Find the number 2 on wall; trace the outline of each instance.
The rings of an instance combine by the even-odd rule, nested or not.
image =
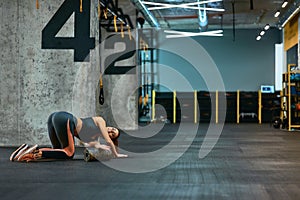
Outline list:
[[[90,49],[95,48],[95,38],[90,38],[90,0],[86,0],[82,1],[82,7],[84,11],[80,12],[79,0],[65,0],[57,11],[47,24],[42,31],[42,49],[74,49],[74,61],[77,62],[89,61],[89,55]],[[67,21],[75,11],[74,30],[74,37],[56,37],[56,35]]]

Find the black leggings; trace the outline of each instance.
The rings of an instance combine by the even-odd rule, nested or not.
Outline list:
[[[41,149],[43,158],[65,159],[69,159],[74,157],[74,153],[71,155],[67,155],[67,153],[61,150],[73,144],[75,149],[74,136],[74,131],[76,127],[76,119],[72,114],[65,112],[55,112],[50,115],[48,119],[48,131],[49,137],[51,141],[52,147],[54,149],[46,149],[48,148]],[[73,140],[71,144],[69,144],[67,128],[67,123],[69,119],[70,130],[72,134]]]

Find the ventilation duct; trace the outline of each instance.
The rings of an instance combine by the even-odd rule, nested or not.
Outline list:
[[[151,25],[150,26],[158,28],[159,26],[159,24],[156,19],[152,14],[140,1],[141,0],[131,0],[131,1],[142,14],[147,22]]]

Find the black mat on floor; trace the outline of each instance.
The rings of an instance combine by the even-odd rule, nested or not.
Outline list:
[[[217,143],[209,154],[204,159],[199,159],[198,155],[200,147],[203,142],[208,125],[201,125],[196,136],[186,152],[177,160],[164,168],[146,173],[134,173],[122,172],[111,168],[100,162],[83,162],[82,157],[82,148],[76,148],[76,159],[71,161],[21,163],[11,162],[7,159],[14,148],[0,147],[0,199],[73,199],[158,199],[238,199],[300,199],[300,132],[290,132],[274,129],[268,124],[259,125],[255,124],[226,124]],[[144,139],[135,139],[124,134],[121,138],[121,147],[130,151],[141,152],[145,153],[157,150],[168,144],[177,133],[178,125],[167,125],[162,132],[150,138]],[[178,143],[173,146],[175,151],[182,148]],[[186,137],[187,141],[192,138]]]

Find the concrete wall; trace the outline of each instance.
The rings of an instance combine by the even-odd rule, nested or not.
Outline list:
[[[106,39],[101,44],[101,61],[100,59],[101,66],[106,66],[105,72],[103,70],[104,95],[105,99],[103,105],[97,104],[97,111],[101,113],[104,116],[108,116],[107,121],[108,124],[127,130],[137,129],[137,91],[138,86],[137,81],[136,53],[134,53],[136,49],[136,40],[130,39],[128,33],[125,34],[123,39],[120,34],[110,33],[104,33],[102,37]],[[126,59],[118,61],[117,56],[129,54]],[[137,37],[135,32],[131,32],[131,36],[133,39]],[[96,90],[97,92],[96,96],[99,97],[99,90]]]
[[[80,117],[91,116],[101,114],[110,122],[114,122],[113,117],[109,112],[103,112],[98,105],[99,76],[100,68],[97,62],[97,55],[99,55],[93,47],[90,51],[85,62],[75,62],[76,58],[74,50],[65,48],[63,43],[49,43],[47,48],[43,47],[42,32],[60,8],[75,9],[78,14],[78,1],[62,0],[40,1],[40,8],[36,10],[35,1],[23,0],[5,0],[0,2],[0,43],[1,47],[0,58],[0,145],[12,146],[23,143],[34,144],[50,144],[47,133],[47,119],[50,113],[61,110],[68,111]],[[84,20],[91,19],[90,23],[78,25],[77,30],[90,32],[89,39],[93,38],[97,39],[96,19],[94,1],[92,1],[91,6],[90,18],[87,12],[86,6],[90,1],[84,1],[84,10],[82,14]],[[63,26],[57,35],[60,37],[72,37],[76,36],[74,26],[75,20],[77,16],[73,13]],[[135,99],[135,95],[129,96],[120,93],[125,108],[130,108],[130,112],[136,113]],[[129,78],[125,77],[121,85],[125,91],[128,86],[136,87],[135,75],[131,75]],[[123,128],[133,129],[137,126],[132,122],[137,120],[134,114],[132,119],[128,123],[125,118],[124,121],[118,124]],[[123,76],[115,77],[108,75],[105,80],[110,80],[105,84],[107,88],[111,87],[111,84]],[[77,47],[86,46],[85,41],[77,40]],[[122,116],[129,112],[123,108],[118,114]],[[57,48],[47,49],[51,44],[56,45]],[[110,95],[106,94],[106,102],[110,102]],[[81,25],[86,27],[90,27],[90,30],[82,29]],[[69,6],[69,2],[76,2]],[[65,16],[67,12],[60,12]],[[84,55],[81,51],[77,54]],[[115,102],[118,107],[119,102]]]

